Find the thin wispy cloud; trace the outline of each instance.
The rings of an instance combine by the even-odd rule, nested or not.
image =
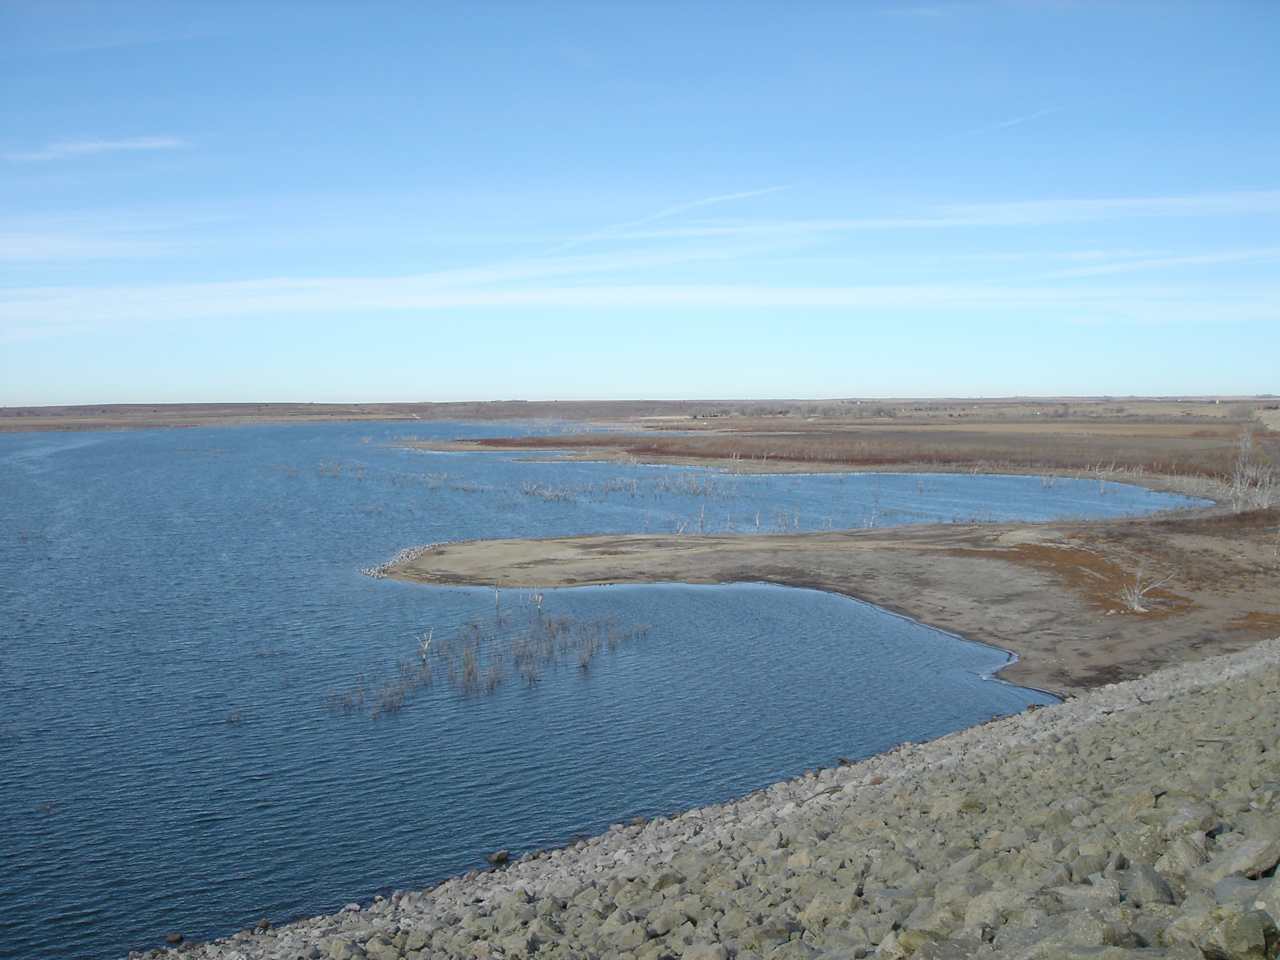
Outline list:
[[[621,239],[644,239],[821,234],[884,230],[950,229],[970,227],[1031,226],[1138,218],[1280,215],[1280,189],[1172,196],[1071,198],[1055,200],[968,203],[937,206],[916,215],[785,220],[781,221],[711,221],[652,230],[626,230],[615,235]]]
[[[215,221],[209,216],[198,216],[188,212],[162,214],[137,207],[125,207],[86,213],[70,212],[0,218],[0,263],[42,264],[58,270],[79,262],[150,259],[189,252],[200,245],[205,230]]]
[[[963,132],[960,136],[973,136],[1014,127],[1060,112],[1061,107],[1048,107],[1025,115],[1014,117],[973,128]]]
[[[0,231],[0,262],[21,263],[46,263],[64,261],[84,261],[154,257],[173,252],[173,244],[135,236],[102,234],[98,235],[50,232],[16,232]]]
[[[91,139],[56,141],[34,151],[5,153],[4,159],[11,162],[38,162],[115,153],[178,150],[189,146],[185,140],[169,136],[145,136],[120,139]]]
[[[1010,263],[1015,264],[1046,261],[1055,262],[1082,263],[1112,262],[1127,259],[1152,258],[1165,255],[1162,251],[1131,249],[1096,249],[1052,250],[992,250],[973,252],[947,253],[943,258],[949,261],[958,262]]]
[[[561,252],[590,243],[617,237],[637,227],[667,219],[701,208],[768,195],[791,189],[791,185],[779,185],[765,188],[709,196],[668,207],[649,215],[616,224],[566,240],[552,248],[549,253]]]
[[[375,284],[384,280],[414,285],[423,290],[450,290],[522,281],[578,276],[593,276],[628,273],[662,267],[727,260],[752,252],[748,249],[710,247],[706,248],[688,248],[670,252],[633,251],[614,253],[532,258],[444,270],[402,278],[373,278]]]
[[[1259,248],[1198,254],[1131,259],[1060,270],[1047,274],[1047,278],[1055,279],[1060,278],[1088,277],[1197,266],[1250,263],[1280,260],[1280,248]]]
[[[673,263],[683,255],[678,248],[698,239],[719,244],[741,256],[785,245],[804,246],[821,239],[876,232],[954,231],[966,228],[1009,228],[1148,218],[1258,217],[1280,215],[1280,189],[1162,196],[1097,197],[943,204],[888,215],[783,219],[701,218],[668,225],[664,220],[719,204],[777,193],[789,188],[783,186],[704,197],[556,244],[538,254],[504,262],[498,266],[520,272],[536,269],[528,265],[547,259],[550,273],[564,273],[560,259],[583,246],[600,239],[629,243],[633,249],[617,251],[619,257],[661,256],[660,244],[668,240],[676,247]],[[234,241],[234,230],[242,230],[257,243],[270,234],[281,247],[293,243],[299,230],[308,239],[338,228],[332,223],[303,219],[289,225],[259,224],[251,213],[196,207],[162,211],[128,208],[84,215],[0,221],[0,261],[50,261],[162,255],[168,250]],[[516,237],[501,232],[480,240],[465,234],[444,234],[434,235],[441,245],[453,248],[500,241],[509,247],[547,242],[536,234]],[[1037,255],[1023,250],[1015,254],[983,252],[969,248],[966,256],[1028,260]],[[1132,251],[1134,259],[1164,255],[1168,251]],[[720,255],[701,248],[692,257],[709,260]],[[347,232],[352,223],[343,220],[340,231]],[[1115,251],[1117,260],[1127,251]]]
[[[160,285],[144,287],[33,288],[0,290],[0,340],[27,339],[36,331],[55,336],[69,325],[102,329],[132,323],[179,323],[248,316],[259,322],[305,314],[431,312],[471,309],[609,309],[674,308],[840,310],[875,318],[883,311],[928,310],[939,316],[971,310],[1047,310],[1138,322],[1210,322],[1228,319],[1280,319],[1280,287],[1240,291],[1227,298],[1162,286],[1124,289],[958,284],[791,286],[760,284],[610,284],[493,289],[460,286],[449,288],[430,277],[335,277]]]
[[[1225,216],[1280,213],[1280,190],[1259,190],[1181,195],[1075,198],[1052,200],[961,204],[944,207],[944,216],[975,224],[1036,225],[1051,223],[1117,219],[1128,217]]]

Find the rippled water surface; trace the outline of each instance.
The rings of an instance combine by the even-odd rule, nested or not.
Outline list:
[[[744,477],[691,468],[523,462],[498,454],[427,454],[390,446],[405,424],[329,424],[0,437],[0,957],[102,957],[157,944],[169,930],[199,938],[230,933],[256,921],[330,910],[392,886],[423,885],[479,864],[489,850],[546,847],[635,815],[655,815],[732,796],[810,767],[928,737],[1046,700],[1041,694],[987,679],[1006,656],[838,596],[762,585],[606,587],[545,592],[539,611],[528,591],[412,587],[359,574],[410,544],[465,538],[679,530],[765,532],[956,520],[1122,515],[1186,505],[1188,501],[1123,485],[1016,477],[844,475]],[[416,685],[400,710],[372,717],[373,692],[388,688],[429,630],[437,649],[470,631],[493,661],[544,619],[602,639],[585,672],[564,643],[529,685],[512,668],[491,693],[448,682],[439,660],[432,685]],[[512,425],[428,425],[411,430],[422,438],[512,432]],[[337,697],[367,689],[364,706],[335,710]]]

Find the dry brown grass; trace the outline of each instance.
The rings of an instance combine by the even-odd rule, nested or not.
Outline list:
[[[1246,630],[1280,635],[1280,613],[1275,613],[1256,611],[1250,611],[1228,622],[1228,628],[1235,630]]]
[[[809,425],[803,429],[766,433],[738,428],[688,434],[656,433],[633,434],[595,433],[563,436],[488,438],[475,441],[478,446],[496,449],[560,449],[579,452],[612,451],[639,460],[698,460],[736,464],[747,470],[778,462],[863,468],[881,468],[902,465],[943,470],[1136,471],[1173,476],[1230,477],[1242,427],[1232,422],[1217,425],[1156,423],[1094,424],[1065,422],[1052,424],[971,423],[961,427],[937,424],[885,425],[848,424],[838,429]],[[1260,454],[1280,464],[1280,437],[1259,433],[1254,443]]]
[[[1022,543],[999,552],[1000,558],[1010,562],[1025,565],[1050,574],[1069,590],[1085,599],[1093,608],[1105,614],[1127,613],[1150,619],[1157,619],[1185,612],[1192,604],[1191,599],[1160,586],[1146,592],[1143,609],[1135,609],[1125,599],[1125,593],[1140,575],[1134,567],[1105,556],[1096,550],[1081,546],[1037,543]],[[991,550],[975,549],[952,550],[957,555],[991,555]]]

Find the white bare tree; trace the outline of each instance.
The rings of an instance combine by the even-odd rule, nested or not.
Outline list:
[[[1145,573],[1144,566],[1140,564],[1134,574],[1133,583],[1124,585],[1121,589],[1120,597],[1126,609],[1131,612],[1138,613],[1148,613],[1152,602],[1151,594],[1158,589],[1166,584],[1172,579],[1171,575],[1158,578],[1149,577]]]

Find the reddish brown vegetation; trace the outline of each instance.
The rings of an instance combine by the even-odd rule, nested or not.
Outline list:
[[[1124,598],[1125,591],[1133,585],[1140,574],[1136,567],[1119,563],[1087,547],[1033,543],[1024,543],[1002,550],[957,550],[952,553],[997,556],[1010,562],[1025,564],[1053,575],[1066,587],[1084,598],[1093,607],[1105,613],[1127,612],[1149,618],[1166,617],[1186,610],[1193,602],[1188,598],[1160,586],[1146,593],[1148,602],[1142,611],[1127,610]]]
[[[613,450],[641,460],[683,459],[737,461],[748,467],[778,461],[874,468],[905,465],[941,469],[1016,469],[1046,471],[1076,471],[1098,469],[1140,470],[1157,474],[1226,477],[1231,471],[1242,426],[1234,423],[1191,429],[1191,425],[1134,424],[1127,429],[1098,430],[1090,424],[1057,424],[1012,429],[1010,424],[988,425],[972,424],[970,429],[928,425],[893,427],[851,425],[836,429],[807,429],[775,433],[725,432],[619,434],[599,433],[559,436],[488,438],[474,441],[481,446],[502,449]],[[1258,435],[1258,449],[1280,463],[1280,444],[1274,436]]]

